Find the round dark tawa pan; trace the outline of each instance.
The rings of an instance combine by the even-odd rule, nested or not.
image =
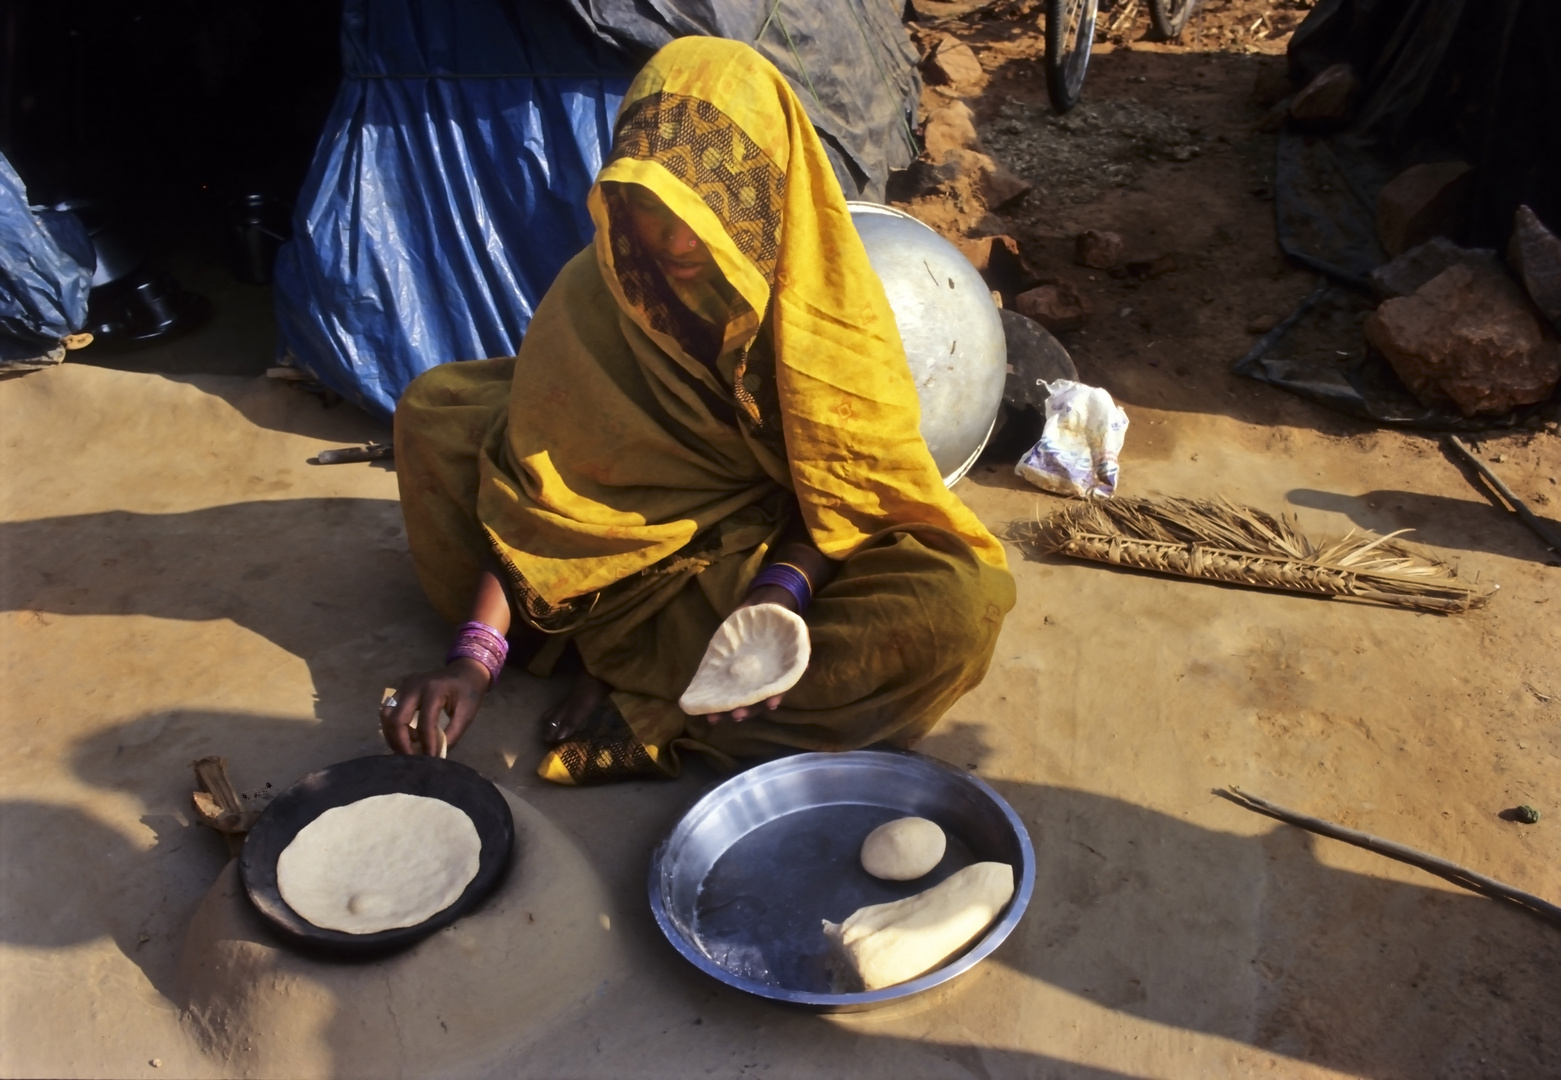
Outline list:
[[[239,859],[239,877],[248,896],[269,927],[289,944],[343,958],[380,956],[409,946],[472,911],[503,879],[513,858],[514,826],[511,811],[497,788],[471,768],[453,761],[424,756],[379,755],[342,762],[306,776],[275,798],[250,829]],[[282,898],[277,885],[277,862],[281,853],[304,827],[328,810],[374,796],[401,793],[440,799],[464,811],[475,825],[481,844],[477,874],[458,898],[446,908],[419,924],[368,934],[353,934],[315,926],[293,911]]]

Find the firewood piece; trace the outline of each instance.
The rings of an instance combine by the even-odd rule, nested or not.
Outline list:
[[[1287,809],[1234,787],[1213,790],[1213,794],[1254,812],[1263,814],[1299,828],[1353,845],[1417,867],[1472,891],[1513,904],[1561,927],[1561,907],[1543,899],[1444,859],[1394,842]]]
[[[1561,538],[1500,480],[1490,468],[1457,436],[1449,436],[1449,445],[1470,463],[1512,509],[1523,523],[1554,551],[1561,554]]]
[[[192,793],[192,802],[199,822],[223,835],[231,854],[236,856],[243,845],[244,838],[259,813],[246,810],[228,775],[226,758],[218,756],[210,756],[191,762],[200,789]]]
[[[312,462],[321,465],[330,465],[346,463],[364,462],[388,459],[394,456],[393,443],[370,443],[363,446],[324,450],[318,453]]]

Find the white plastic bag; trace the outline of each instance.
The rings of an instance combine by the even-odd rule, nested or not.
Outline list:
[[[1065,379],[1047,383],[1049,395],[1045,404],[1045,423],[1041,440],[1022,457],[1015,473],[1045,490],[1062,495],[1110,497],[1118,483],[1118,458],[1129,422],[1128,417],[1105,390]]]

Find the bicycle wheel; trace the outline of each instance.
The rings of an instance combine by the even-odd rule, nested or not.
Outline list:
[[[1091,50],[1099,0],[1047,0],[1046,17],[1046,71],[1049,96],[1054,108],[1060,113],[1071,109],[1079,99]]]
[[[1180,35],[1187,22],[1194,4],[1195,0],[1150,0],[1150,11],[1152,23],[1157,35],[1163,40],[1172,40]]]

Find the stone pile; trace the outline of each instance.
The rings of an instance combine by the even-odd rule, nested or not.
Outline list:
[[[1561,381],[1561,349],[1554,332],[1561,327],[1561,242],[1526,205],[1517,209],[1507,256],[1509,274],[1493,249],[1465,249],[1445,237],[1461,197],[1455,191],[1469,184],[1469,168],[1460,162],[1415,166],[1384,188],[1380,206],[1393,209],[1378,221],[1390,220],[1389,236],[1401,242],[1439,224],[1436,234],[1406,249],[1371,274],[1370,281],[1382,302],[1363,327],[1369,343],[1386,359],[1408,388],[1427,406],[1451,403],[1465,416],[1498,415],[1548,399]]]
[[[1409,389],[1427,405],[1451,402],[1464,416],[1497,415],[1548,399],[1561,379],[1561,347],[1545,330],[1521,289],[1498,267],[1477,260],[1452,264],[1408,295],[1384,301],[1365,323],[1367,341],[1382,353]]]

